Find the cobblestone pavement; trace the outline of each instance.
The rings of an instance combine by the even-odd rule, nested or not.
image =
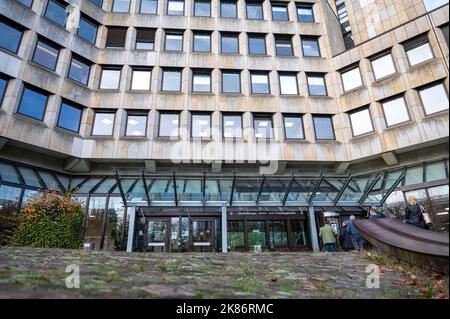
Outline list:
[[[260,253],[201,253],[163,254],[112,252],[72,250],[1,247],[0,252],[0,298],[194,298],[415,298],[420,297],[417,287],[397,284],[405,280],[405,274],[382,268],[379,289],[366,289],[366,268],[369,263],[366,253],[290,253],[282,252]],[[80,268],[80,289],[67,289],[65,283],[66,265],[77,264]]]

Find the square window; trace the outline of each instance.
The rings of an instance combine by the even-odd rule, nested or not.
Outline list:
[[[18,2],[29,8],[31,8],[33,1],[34,0],[18,0]]]
[[[183,34],[178,32],[176,33],[166,32],[165,43],[165,50],[168,51],[182,51],[183,49]]]
[[[195,138],[202,137],[208,138],[211,137],[211,115],[209,114],[200,114],[192,113],[191,137]]]
[[[55,70],[57,64],[59,53],[59,48],[53,45],[38,39],[36,46],[33,57],[32,61],[51,70]]]
[[[137,28],[136,31],[136,42],[135,47],[136,49],[145,50],[154,50],[155,34],[156,30],[155,29],[147,28]]]
[[[102,68],[102,73],[100,85],[100,89],[108,89],[115,90],[119,89],[121,70],[119,69],[110,69],[104,68],[103,70]]]
[[[147,124],[147,115],[139,114],[127,114],[127,119],[125,135],[126,136],[138,137],[142,137],[146,136]]]
[[[396,73],[396,70],[392,57],[391,53],[375,58],[371,60],[371,62],[374,74],[376,80],[381,79],[392,74]]]
[[[447,23],[446,25],[440,26],[440,28],[441,30],[447,45],[448,48],[450,46],[449,41],[450,41],[449,36],[449,24]]]
[[[334,131],[332,120],[332,117],[330,116],[313,115],[313,118],[314,128],[316,140],[335,140]]]
[[[439,83],[439,84],[427,87],[419,90],[419,92],[426,114],[428,115],[449,109],[449,99],[443,83]]]
[[[177,113],[172,113],[160,112],[159,130],[158,135],[160,137],[178,137],[179,133],[178,134],[179,128],[179,114]]]
[[[423,0],[424,2],[425,7],[427,11],[428,12],[433,11],[433,10],[445,5],[449,3],[449,1],[447,0]]]
[[[106,48],[109,48],[124,47],[125,45],[126,38],[127,28],[121,27],[108,27],[106,43]]]
[[[241,138],[242,136],[242,116],[239,114],[224,114],[223,117],[223,137],[226,138]]]
[[[81,16],[80,18],[79,27],[77,31],[77,35],[80,37],[93,44],[95,44],[96,40],[97,33],[98,27],[95,23],[89,20],[88,18]]]
[[[308,57],[320,57],[320,52],[318,39],[316,38],[308,38],[302,37],[301,40],[302,44],[303,56]]]
[[[265,35],[250,35],[249,33],[248,37],[249,53],[250,54],[266,54],[266,52]]]
[[[100,8],[102,8],[102,6],[103,0],[90,0],[93,4]]]
[[[349,112],[349,115],[351,123],[352,128],[353,136],[356,136],[364,134],[373,131],[373,127],[370,114],[369,108],[362,108],[364,109],[360,109],[353,111]]]
[[[413,66],[431,59],[434,57],[433,54],[431,47],[428,41],[424,43],[419,44],[416,46],[411,48],[406,50],[406,51],[410,65]]]
[[[96,112],[94,118],[93,128],[92,133],[93,136],[112,136],[113,132],[115,117],[115,111],[114,113],[104,112]]]
[[[3,101],[5,94],[6,94],[6,90],[8,82],[7,78],[3,77],[0,74],[0,108]]]
[[[170,15],[175,15],[180,16],[184,15],[184,0],[168,0],[167,14]]]
[[[288,13],[287,4],[277,3],[278,4],[274,4],[276,3],[272,4],[272,19],[276,21],[288,21],[289,19]]]
[[[128,0],[115,0],[113,1],[112,12],[121,13],[127,13],[129,12],[130,2],[132,1]]]
[[[408,121],[410,120],[409,115],[405,101],[403,97],[399,97],[382,103],[382,105],[387,125],[390,126]]]
[[[181,70],[179,70],[165,69],[164,71],[163,69],[163,74],[162,91],[181,91]]]
[[[84,85],[87,85],[89,80],[90,71],[90,67],[91,67],[90,63],[86,62],[82,59],[75,56],[72,56],[72,57],[69,69],[68,78],[69,78],[80,83]]]
[[[132,73],[132,77],[131,90],[146,90],[146,91],[150,90],[151,76],[151,70],[149,69],[133,68]]]
[[[220,13],[222,18],[237,18],[237,0],[230,0],[232,1],[226,0],[221,0],[220,3]]]
[[[196,52],[211,52],[211,34],[209,33],[194,33],[194,38],[193,51]]]
[[[240,93],[240,72],[232,71],[222,71],[222,92],[225,93]]]
[[[236,33],[221,33],[221,52],[224,53],[235,53],[235,54],[239,53],[239,42],[238,44],[239,35]]]
[[[327,96],[327,90],[325,80],[325,78],[323,74],[307,74],[308,87],[309,95],[312,96]]]
[[[280,93],[283,95],[298,95],[298,90],[297,77],[296,73],[283,73],[279,72],[280,89]]]
[[[70,104],[65,102],[64,101],[61,105],[60,111],[57,124],[58,127],[66,129],[70,131],[78,133],[79,131],[81,120],[82,112],[81,108]]]
[[[203,17],[210,17],[211,15],[211,4],[210,0],[194,0],[194,16]]]
[[[17,112],[28,117],[36,119],[40,121],[44,120],[44,116],[47,104],[48,98],[48,94],[46,94],[41,91],[25,86],[23,91],[21,100]]]
[[[246,5],[247,19],[259,20],[263,20],[264,19],[263,14],[263,10],[262,3],[260,2],[251,2],[247,1]]]
[[[140,11],[138,12],[142,13],[155,14],[157,13],[158,0],[140,0]]]
[[[291,39],[290,37],[280,36],[275,36],[275,43],[276,55],[283,56],[293,56],[293,51]]]
[[[270,94],[269,80],[268,73],[252,72],[251,75],[251,93],[254,94]]]
[[[193,72],[193,76],[192,91],[195,92],[211,92],[211,72],[209,71],[195,71]]]
[[[253,119],[254,128],[255,134],[255,138],[259,138],[268,139],[274,138],[273,137],[272,116],[263,116],[255,115]]]
[[[341,78],[342,78],[344,92],[360,87],[363,85],[359,67],[357,67],[347,71],[343,71],[341,74]]]
[[[304,139],[303,124],[302,118],[301,116],[293,115],[285,115],[284,118],[285,135],[286,139]]]
[[[58,1],[54,0],[49,0],[47,6],[45,13],[45,17],[49,19],[62,27],[65,27],[66,19],[67,15],[66,10],[66,5]]]
[[[11,25],[11,24],[7,23],[4,21],[0,21],[0,34],[2,35],[0,38],[0,47],[14,53],[17,53],[21,40],[23,32],[23,31],[18,28]]]
[[[314,18],[313,9],[312,5],[299,5],[301,6],[297,6],[297,11],[298,21],[301,22],[315,22]]]

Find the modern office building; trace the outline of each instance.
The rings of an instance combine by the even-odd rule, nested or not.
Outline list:
[[[448,228],[449,46],[449,6],[446,0],[130,0],[0,0],[0,225],[5,242],[11,231],[11,217],[34,195],[46,187],[62,192],[69,190],[86,206],[85,243],[94,249],[148,251],[298,250],[319,248],[317,230],[325,216],[365,215],[372,204],[394,214],[401,214],[407,196],[414,195],[433,213],[437,230]]]

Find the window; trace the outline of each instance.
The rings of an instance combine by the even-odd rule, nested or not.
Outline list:
[[[201,70],[201,71],[193,71],[192,90],[194,92],[211,92],[211,71],[206,71]]]
[[[302,118],[302,117],[298,115],[284,115],[284,119],[285,135],[286,139],[304,139],[303,123]]]
[[[32,6],[33,0],[18,0],[18,2],[29,8]]]
[[[423,0],[424,2],[425,7],[427,11],[428,12],[433,11],[433,10],[438,8],[449,3],[449,1],[447,0]]]
[[[181,70],[177,69],[163,69],[162,91],[181,91]]]
[[[192,113],[191,116],[192,123],[191,124],[191,137],[196,138],[200,137],[204,137],[208,138],[211,137],[211,114]]]
[[[147,115],[143,114],[128,114],[127,112],[127,119],[125,132],[125,136],[139,137],[143,137],[146,136],[147,126]]]
[[[136,31],[136,42],[135,47],[136,49],[147,50],[154,50],[155,34],[156,30],[155,29],[147,28],[137,28]]]
[[[133,68],[132,71],[132,75],[131,90],[150,90],[151,76],[151,71],[150,69],[138,68]]]
[[[298,21],[301,22],[315,22],[313,10],[313,6],[311,5],[306,4],[304,5],[298,5],[297,7],[297,11]]]
[[[59,2],[60,1],[53,0],[49,0],[46,9],[45,13],[45,17],[49,19],[62,27],[65,27],[66,19],[67,15],[66,10],[66,5]]]
[[[349,115],[353,134],[353,136],[358,136],[373,131],[373,127],[370,112],[368,107],[364,107],[366,108],[362,108],[349,112]]]
[[[80,58],[75,56],[72,56],[68,74],[68,78],[69,78],[80,83],[84,85],[87,85],[89,80],[90,70],[91,65],[83,59]]]
[[[93,4],[100,8],[102,7],[103,0],[90,0]]]
[[[67,102],[62,102],[57,123],[58,127],[66,129],[70,131],[78,133],[79,131],[81,120],[82,112],[82,108],[73,105]]]
[[[273,20],[282,21],[288,21],[289,19],[288,13],[287,4],[279,3],[273,3],[272,6],[272,18]]]
[[[273,138],[272,116],[270,115],[255,115],[253,119],[254,128],[255,134],[255,138],[260,138],[269,139]]]
[[[160,112],[159,121],[159,129],[158,136],[161,137],[178,137],[179,133],[179,115],[178,113],[168,112]]]
[[[210,17],[211,15],[211,4],[210,0],[194,0],[194,16],[205,17]]]
[[[165,50],[168,51],[182,51],[183,49],[183,33],[170,31],[166,31],[165,38]]]
[[[195,32],[194,35],[193,51],[196,52],[211,52],[211,34],[209,33],[199,32]]]
[[[114,133],[113,132],[115,117],[115,112],[95,112],[93,125],[92,134],[94,136],[110,136]]]
[[[404,122],[409,121],[409,114],[403,96],[394,98],[381,103],[386,121],[388,127],[400,123]]]
[[[380,56],[371,59],[372,69],[373,67],[374,76],[376,80],[381,79],[392,74],[396,73],[396,69],[393,61],[391,53],[387,53],[389,54],[383,54]]]
[[[444,38],[446,42],[448,48],[450,46],[449,43],[449,24],[447,24],[445,25],[440,27],[442,31]]]
[[[269,72],[251,72],[251,93],[254,94],[270,94],[269,80],[268,73]]]
[[[405,43],[404,46],[410,65],[413,66],[433,58],[433,53],[426,34],[410,40]]]
[[[226,138],[241,138],[242,136],[242,118],[241,114],[224,114],[223,117],[223,137]]]
[[[280,93],[283,95],[298,95],[298,90],[297,77],[296,73],[279,72],[280,89]]]
[[[313,118],[314,128],[316,140],[334,140],[335,138],[334,134],[334,130],[331,116],[317,115],[313,115]]]
[[[169,15],[175,15],[180,16],[184,15],[184,0],[168,0],[167,13]]]
[[[225,93],[239,93],[241,92],[240,85],[240,72],[238,71],[226,71],[222,70],[222,92]]]
[[[113,1],[112,12],[123,13],[128,13],[129,11],[130,4],[130,0],[115,0]]]
[[[259,20],[263,20],[263,9],[262,2],[251,2],[247,1],[246,5],[247,19]]]
[[[124,47],[125,45],[126,38],[127,28],[123,27],[108,27],[107,37],[106,42],[106,48],[109,48]]]
[[[59,53],[59,49],[54,45],[39,39],[37,42],[32,61],[51,70],[55,70],[57,64]]]
[[[0,21],[0,34],[2,35],[0,38],[0,47],[14,53],[17,53],[18,51],[22,36],[23,32],[23,31],[9,24],[4,21]]]
[[[320,50],[319,45],[318,38],[309,37],[302,37],[301,40],[302,44],[303,56],[308,57],[320,57]]]
[[[221,52],[224,53],[239,53],[239,34],[237,33],[221,33]]]
[[[25,86],[22,95],[20,103],[17,112],[28,117],[36,119],[41,121],[43,121],[48,99],[48,94],[40,90]]]
[[[237,18],[237,0],[221,0],[220,3],[220,13],[222,18]]]
[[[158,0],[141,0],[140,3],[140,11],[138,12],[143,13],[156,14],[157,12]]]
[[[307,74],[307,78],[309,95],[312,96],[327,96],[327,90],[325,80],[325,78],[323,74]]]
[[[100,89],[111,89],[115,90],[119,89],[121,70],[116,68],[103,68],[102,71],[101,79],[100,84]]]
[[[354,67],[354,68],[347,70],[341,72],[341,76],[343,85],[344,92],[350,91],[351,90],[362,86],[363,85],[359,67]]]
[[[2,76],[0,73],[0,108],[3,101],[5,95],[8,82],[7,78]]]
[[[248,38],[249,54],[266,54],[266,52],[265,35],[248,34]]]
[[[293,50],[292,46],[291,37],[289,36],[285,36],[275,35],[275,43],[276,55],[283,56],[293,56]]]
[[[432,86],[429,86],[419,90],[420,97],[426,113],[427,115],[439,112],[445,110],[449,108],[449,101],[448,96],[443,83],[439,83]]]
[[[82,38],[95,45],[96,39],[98,26],[87,18],[83,16],[80,17],[79,27],[77,31],[77,35]]]

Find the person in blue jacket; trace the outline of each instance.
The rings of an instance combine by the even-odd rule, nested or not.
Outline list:
[[[351,214],[350,218],[347,223],[347,227],[346,231],[350,234],[351,242],[352,240],[353,247],[355,250],[360,251],[363,247],[363,240],[361,236],[356,229],[353,224],[354,219],[355,221],[355,216]]]
[[[372,206],[370,210],[369,211],[369,219],[375,219],[384,218],[384,216],[378,213],[377,209],[375,208],[377,207]]]

